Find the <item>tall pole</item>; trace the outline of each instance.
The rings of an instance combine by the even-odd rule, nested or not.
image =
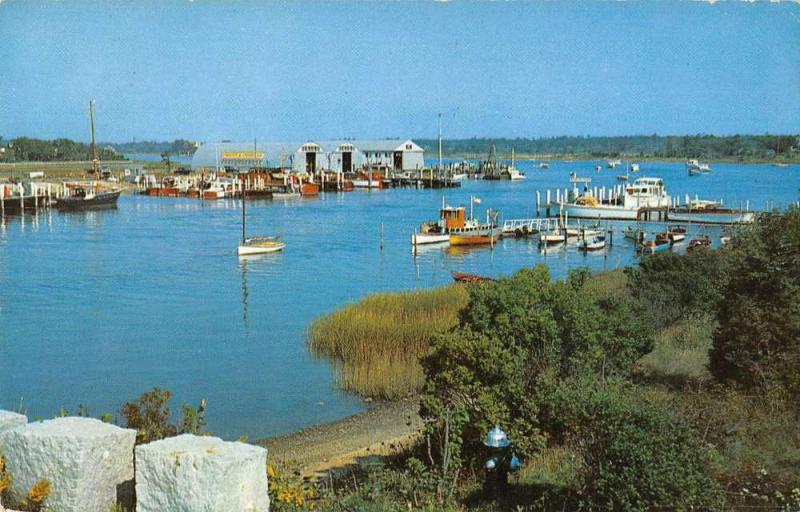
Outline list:
[[[242,191],[242,244],[244,245],[246,241],[246,189],[243,184]]]
[[[95,135],[94,121],[93,116],[93,106],[94,100],[90,100],[89,103],[90,118],[91,134],[91,148],[93,172],[98,180],[100,179],[99,170],[99,166],[97,158]]]
[[[442,144],[441,121],[441,112],[438,115],[438,169],[441,173],[442,165]]]

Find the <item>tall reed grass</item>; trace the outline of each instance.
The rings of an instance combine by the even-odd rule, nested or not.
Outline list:
[[[421,388],[425,378],[418,360],[428,353],[432,336],[456,325],[459,311],[467,304],[468,294],[463,285],[451,285],[446,287],[408,292],[375,294],[314,320],[308,330],[308,345],[313,356],[330,358],[336,367],[338,383],[343,389],[354,391],[364,396],[393,400],[413,395]]]

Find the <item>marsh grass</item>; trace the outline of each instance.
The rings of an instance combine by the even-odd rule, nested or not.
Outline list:
[[[444,287],[408,292],[375,294],[314,320],[307,332],[309,348],[314,357],[325,357],[331,359],[336,367],[338,384],[342,388],[365,396],[392,400],[416,394],[425,380],[419,359],[428,353],[431,337],[456,325],[459,311],[466,305],[469,296],[463,285],[451,285]]]

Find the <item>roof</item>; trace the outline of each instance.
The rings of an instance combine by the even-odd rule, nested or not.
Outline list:
[[[255,151],[264,153],[265,166],[279,166],[282,155],[284,164],[288,165],[290,155],[297,151],[305,144],[313,143],[319,145],[324,153],[334,153],[341,144],[351,144],[360,152],[383,152],[404,151],[423,152],[422,148],[409,139],[342,139],[325,141],[309,140],[302,142],[256,142]],[[192,163],[192,168],[207,167],[215,167],[223,157],[223,153],[238,152],[254,152],[254,144],[250,142],[219,142],[201,144],[194,153]],[[404,149],[407,144],[413,147],[409,150]]]

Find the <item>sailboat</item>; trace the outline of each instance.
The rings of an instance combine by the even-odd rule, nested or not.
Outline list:
[[[239,256],[255,255],[262,254],[272,253],[280,251],[285,248],[285,243],[281,241],[279,237],[267,237],[263,236],[247,237],[246,230],[246,187],[242,186],[242,238],[241,243],[238,247],[237,251]]]
[[[89,100],[89,106],[91,134],[92,168],[96,181],[88,184],[82,183],[66,183],[65,188],[68,195],[57,200],[56,208],[60,210],[80,210],[116,207],[121,190],[117,188],[101,191],[98,186],[100,179],[100,170],[96,147],[93,112],[93,100]]]

